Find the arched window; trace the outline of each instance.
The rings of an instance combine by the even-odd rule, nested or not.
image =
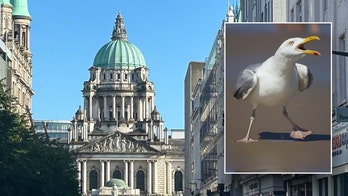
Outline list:
[[[112,178],[123,179],[122,176],[121,171],[118,169],[114,171],[112,176],[114,177]]]
[[[145,189],[145,174],[143,170],[138,170],[136,174],[136,189],[140,189],[140,191],[144,191]]]
[[[94,189],[98,189],[98,172],[96,170],[92,170],[91,172],[90,170],[89,179],[89,188],[90,190]]]
[[[183,175],[181,171],[176,171],[174,175],[175,185],[175,189],[174,189],[176,192],[181,191],[183,191]]]

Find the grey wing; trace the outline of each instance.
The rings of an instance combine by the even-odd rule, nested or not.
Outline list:
[[[246,98],[254,88],[256,85],[258,80],[256,75],[254,71],[252,69],[246,68],[248,69],[243,70],[239,76],[236,83],[233,94],[233,97],[236,99],[242,100]]]
[[[308,67],[302,64],[296,63],[296,67],[298,79],[298,90],[301,91],[302,91],[310,87],[312,83],[313,79],[313,75],[312,74],[308,68]]]

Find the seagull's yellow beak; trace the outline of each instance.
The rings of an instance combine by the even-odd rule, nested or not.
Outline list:
[[[296,50],[300,51],[306,54],[316,55],[317,56],[321,55],[320,53],[314,50],[309,50],[304,48],[304,46],[305,44],[310,42],[314,40],[319,40],[321,39],[317,36],[310,36],[306,38],[304,38],[303,42],[300,43],[296,48]]]

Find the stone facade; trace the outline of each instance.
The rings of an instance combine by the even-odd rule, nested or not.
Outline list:
[[[96,55],[93,66],[89,69],[90,77],[83,85],[84,106],[79,108],[75,114],[68,136],[69,149],[75,157],[79,173],[78,177],[82,194],[88,194],[104,186],[107,181],[114,178],[123,179],[132,190],[138,189],[141,195],[182,195],[184,187],[184,164],[183,147],[184,139],[169,137],[169,130],[163,127],[164,122],[155,105],[155,91],[154,84],[148,78],[149,71],[145,64],[145,60],[139,49],[128,41],[122,15],[118,14],[112,36],[112,40],[103,46]]]
[[[26,113],[31,110],[32,101],[32,97],[34,94],[32,87],[32,55],[30,49],[30,29],[31,17],[28,12],[27,4],[27,0],[14,0],[12,1],[0,1],[1,5],[0,6],[0,54],[1,52],[0,69],[1,70],[0,79],[5,79],[3,81],[10,90],[10,94],[18,100],[17,109],[20,114]]]

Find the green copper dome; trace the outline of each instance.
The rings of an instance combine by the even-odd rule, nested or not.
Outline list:
[[[97,53],[94,59],[93,65],[98,67],[105,68],[113,68],[130,69],[134,69],[140,67],[145,67],[146,65],[144,57],[140,50],[133,44],[128,41],[127,38],[126,30],[124,27],[123,19],[120,13],[117,15],[115,26],[113,30],[111,41],[105,44]]]
[[[28,5],[27,0],[11,0],[11,3],[13,7],[13,15],[16,16],[20,16],[31,17],[28,10]]]
[[[114,185],[118,188],[128,188],[128,186],[125,181],[120,179],[114,178],[110,180],[111,181],[106,182],[105,186],[108,187],[113,187]]]
[[[135,45],[125,40],[117,39],[118,40],[113,40],[103,46],[97,53],[95,57],[93,65],[98,67],[107,68],[126,68],[133,69],[138,67],[142,67],[146,66],[146,65],[143,54],[141,52]]]

